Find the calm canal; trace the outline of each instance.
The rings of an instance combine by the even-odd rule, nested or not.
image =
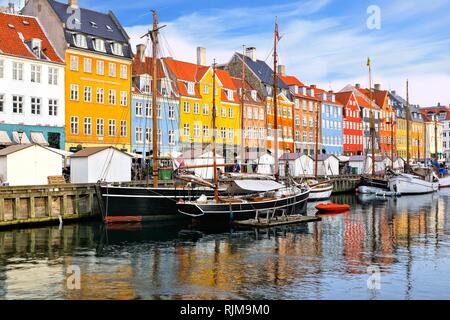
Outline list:
[[[98,223],[83,223],[70,225],[0,232],[0,299],[450,299],[450,189],[435,194],[391,199],[365,199],[352,196],[337,196],[332,201],[353,204],[350,213],[323,216],[322,222],[261,231],[228,229],[215,230],[201,228],[194,232],[181,225],[159,227],[138,224],[105,227]],[[79,267],[81,288],[69,289],[67,285],[67,271],[71,266]],[[369,271],[378,271],[370,277],[376,281],[368,287]],[[310,204],[310,212],[316,212]]]

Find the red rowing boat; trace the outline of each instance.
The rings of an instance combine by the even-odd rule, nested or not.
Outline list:
[[[341,212],[346,211],[350,209],[350,205],[346,204],[327,203],[319,203],[321,204],[317,204],[315,208],[320,211],[337,212]]]

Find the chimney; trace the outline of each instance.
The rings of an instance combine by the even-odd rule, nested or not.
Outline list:
[[[375,84],[374,87],[374,89],[378,91],[381,90],[381,85],[379,84]]]
[[[140,62],[145,62],[145,45],[143,44],[138,44],[136,47],[136,52],[138,59],[139,57]]]
[[[256,62],[256,48],[254,47],[250,47],[246,49],[246,56],[252,59],[252,61]]]
[[[439,107],[441,107],[441,103],[439,101],[437,105]]]
[[[285,75],[285,71],[286,69],[285,65],[278,65],[278,74],[283,75]]]
[[[197,47],[197,64],[202,66],[206,66],[206,49],[202,47]]]
[[[393,90],[390,92],[395,96],[396,96],[396,92],[397,91]]]
[[[315,83],[314,85],[310,85],[311,88],[315,89],[316,87]]]
[[[68,3],[70,7],[74,8],[78,8],[77,0],[69,0]]]
[[[355,86],[356,89],[360,89],[361,87],[362,86],[358,83],[356,83]]]

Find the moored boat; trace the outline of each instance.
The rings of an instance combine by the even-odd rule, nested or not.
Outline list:
[[[420,177],[416,175],[402,173],[400,174],[396,174],[390,178],[389,182],[389,186],[391,191],[401,193],[402,195],[421,194],[429,193],[437,191],[439,187],[439,181],[437,177],[434,173],[431,173],[425,177]]]
[[[341,212],[346,211],[350,209],[350,205],[346,204],[326,203],[319,203],[321,204],[317,204],[315,208],[320,211],[327,212]]]
[[[439,187],[442,188],[446,188],[450,187],[450,175],[448,176],[444,176],[446,177],[439,178]]]
[[[309,200],[320,200],[329,199],[331,196],[334,186],[331,182],[326,181],[328,182],[319,183],[314,180],[310,180],[306,182],[309,186],[311,190],[309,197]]]

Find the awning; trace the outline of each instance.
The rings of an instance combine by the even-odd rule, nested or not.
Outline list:
[[[0,145],[11,145],[12,143],[6,131],[0,131]]]
[[[269,180],[236,180],[235,179],[234,184],[237,188],[238,189],[247,191],[260,192],[270,191],[277,190],[285,187],[281,184],[275,181]],[[232,189],[236,189],[234,188],[232,187]]]
[[[48,146],[48,143],[44,137],[44,135],[40,132],[31,132],[31,138],[34,143],[41,145]]]
[[[13,131],[13,139],[16,144],[30,144],[30,141],[27,136],[26,133],[22,133],[22,135],[21,139],[19,139],[19,135],[17,131]]]

